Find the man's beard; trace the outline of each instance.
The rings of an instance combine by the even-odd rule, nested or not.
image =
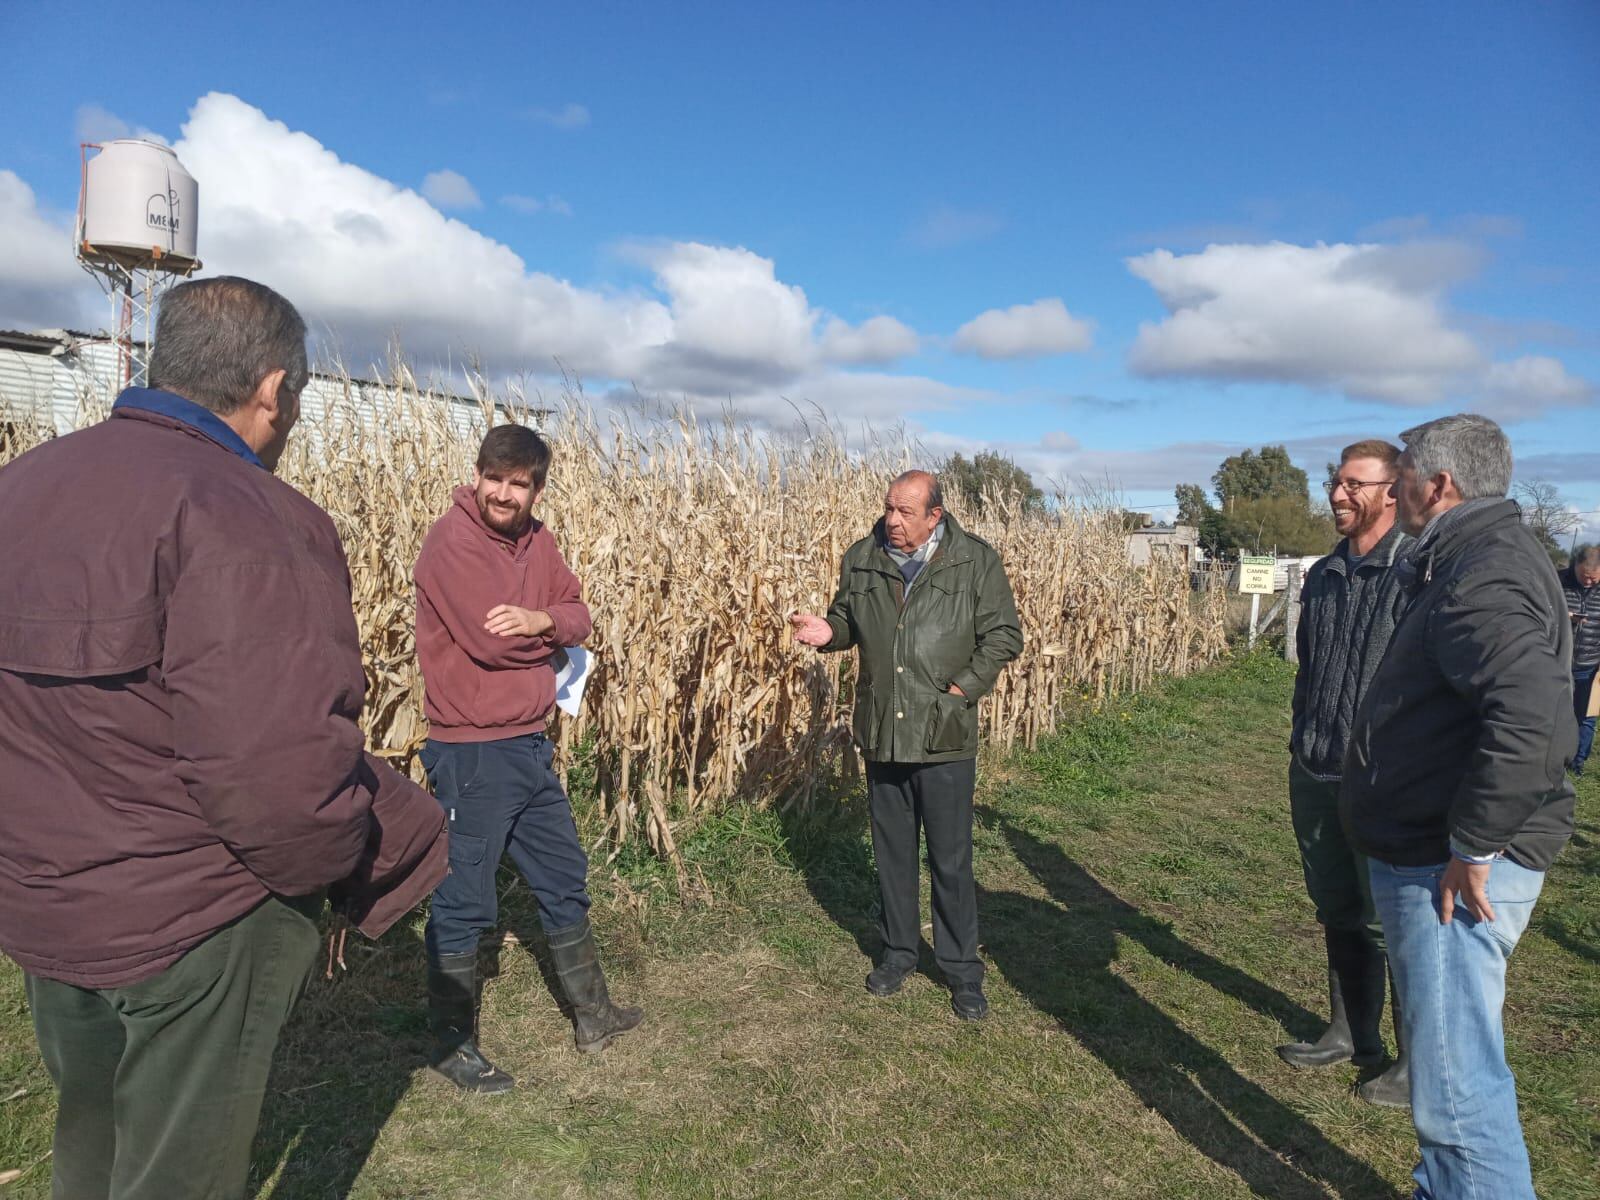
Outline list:
[[[1352,524],[1344,531],[1343,536],[1350,538],[1358,537],[1374,528],[1381,519],[1383,511],[1382,507],[1367,508],[1362,507],[1345,510],[1354,519]]]
[[[515,509],[511,510],[507,516],[503,510],[497,510],[489,505],[488,501],[479,501],[480,514],[486,525],[494,531],[510,536],[514,536],[521,531],[527,514]]]

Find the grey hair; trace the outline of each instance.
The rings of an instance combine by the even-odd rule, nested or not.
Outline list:
[[[941,483],[935,474],[922,470],[907,470],[891,481],[890,489],[905,483],[917,482],[925,485],[927,497],[925,511],[930,512],[934,508],[944,509],[944,502]]]
[[[239,277],[224,276],[183,283],[171,289],[161,301],[148,370],[150,386],[173,392],[220,415],[229,415],[245,403],[265,376],[278,369],[285,370],[284,386],[297,395],[309,379],[305,322],[291,303],[267,286]]]
[[[1464,500],[1505,497],[1509,492],[1513,470],[1513,460],[1509,441],[1500,426],[1488,418],[1474,414],[1454,414],[1406,430],[1399,434],[1419,478],[1430,479],[1447,472]]]
[[[1578,552],[1573,561],[1573,565],[1588,568],[1600,567],[1600,545],[1591,545]]]

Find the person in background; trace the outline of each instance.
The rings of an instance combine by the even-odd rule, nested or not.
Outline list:
[[[1591,546],[1578,553],[1560,576],[1573,629],[1572,673],[1574,693],[1574,710],[1579,726],[1578,746],[1571,765],[1572,774],[1581,777],[1592,747],[1596,725],[1595,683],[1600,667],[1600,546]]]
[[[456,487],[450,507],[429,531],[413,571],[417,602],[417,653],[424,681],[429,737],[421,758],[450,828],[450,873],[434,894],[426,932],[434,1069],[465,1092],[500,1093],[514,1087],[513,1077],[490,1062],[478,1048],[477,948],[480,934],[497,925],[496,871],[507,852],[535,894],[554,964],[572,1011],[577,1049],[595,1053],[642,1021],[642,1011],[611,1002],[588,917],[587,864],[568,799],[552,766],[554,747],[544,731],[557,694],[553,660],[565,647],[578,646],[591,632],[591,615],[547,525],[531,515],[544,490],[551,461],[551,449],[536,432],[518,424],[491,428],[480,447],[472,484]]]
[[[999,557],[985,541],[965,531],[945,509],[939,481],[926,471],[909,471],[896,478],[888,488],[882,519],[844,554],[838,589],[826,615],[791,615],[795,640],[823,651],[860,650],[852,732],[867,762],[873,844],[879,877],[883,958],[867,977],[866,988],[880,998],[896,993],[916,964],[920,947],[918,826],[925,833],[931,878],[935,957],[952,991],[952,1009],[959,1018],[976,1021],[986,1015],[972,861],[972,825],[978,731],[977,705],[1023,644],[1011,587]]]
[[[145,388],[125,389],[105,422],[44,444],[0,470],[0,518],[6,567],[0,576],[0,947],[23,968],[39,1046],[59,1099],[53,1151],[53,1195],[71,1200],[229,1200],[243,1195],[271,1057],[318,952],[318,916],[331,885],[337,908],[373,937],[414,907],[445,874],[444,822],[428,794],[362,750],[364,676],[345,555],[330,517],[272,473],[295,423],[308,373],[304,321],[283,296],[247,279],[220,277],[175,286],[161,303]]]
[[[1574,830],[1574,793],[1566,772],[1578,736],[1570,714],[1572,627],[1556,571],[1507,494],[1512,475],[1512,451],[1503,430],[1488,418],[1462,413],[1406,430],[1395,490],[1399,526],[1416,538],[1398,566],[1409,601],[1354,721],[1343,771],[1340,809],[1358,849],[1368,854],[1371,892],[1383,926],[1408,1051],[1411,1110],[1422,1154],[1414,1175],[1419,1200],[1533,1200],[1534,1193],[1512,1075],[1505,1059],[1503,1017],[1507,962],[1532,915],[1546,872]]]
[[[1339,787],[1350,723],[1382,659],[1406,599],[1394,566],[1410,539],[1395,523],[1394,483],[1400,450],[1385,441],[1370,439],[1346,447],[1327,488],[1340,543],[1310,569],[1302,592],[1289,771],[1290,808],[1307,890],[1323,930],[1328,967],[1330,1023],[1314,1042],[1280,1045],[1277,1053],[1292,1066],[1311,1069],[1348,1061],[1367,1067],[1384,1061],[1384,1048],[1380,1026],[1387,980],[1383,935],[1370,895],[1366,858],[1349,843],[1339,817]],[[1409,1103],[1404,1043],[1392,1068],[1358,1087],[1358,1094],[1369,1102],[1402,1107]]]

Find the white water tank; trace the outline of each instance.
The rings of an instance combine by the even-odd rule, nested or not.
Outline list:
[[[80,250],[87,258],[106,257],[145,266],[183,271],[193,267],[197,256],[197,226],[198,186],[170,147],[146,140],[125,139],[106,142],[99,153],[87,161],[80,229]]]

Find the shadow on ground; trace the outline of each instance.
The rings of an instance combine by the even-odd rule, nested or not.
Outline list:
[[[428,1040],[425,1000],[425,956],[420,929],[412,920],[397,927],[375,944],[351,935],[346,951],[351,970],[326,980],[321,962],[280,1043],[256,1141],[250,1195],[259,1200],[341,1200],[348,1196],[389,1118],[425,1062]]]
[[[987,948],[998,972],[1039,1010],[1051,1016],[1196,1149],[1243,1180],[1259,1196],[1278,1198],[1324,1197],[1328,1190],[1349,1200],[1396,1196],[1395,1190],[1374,1170],[1328,1140],[1311,1122],[1243,1076],[1216,1051],[1194,1037],[1117,973],[1118,938],[1133,939],[1159,958],[1274,1021],[1291,1027],[1317,1024],[1312,1015],[1269,986],[1185,943],[1170,927],[1118,897],[1059,849],[988,811],[978,819],[1002,833],[1016,856],[1047,892],[1049,899],[979,888],[980,910]]]

